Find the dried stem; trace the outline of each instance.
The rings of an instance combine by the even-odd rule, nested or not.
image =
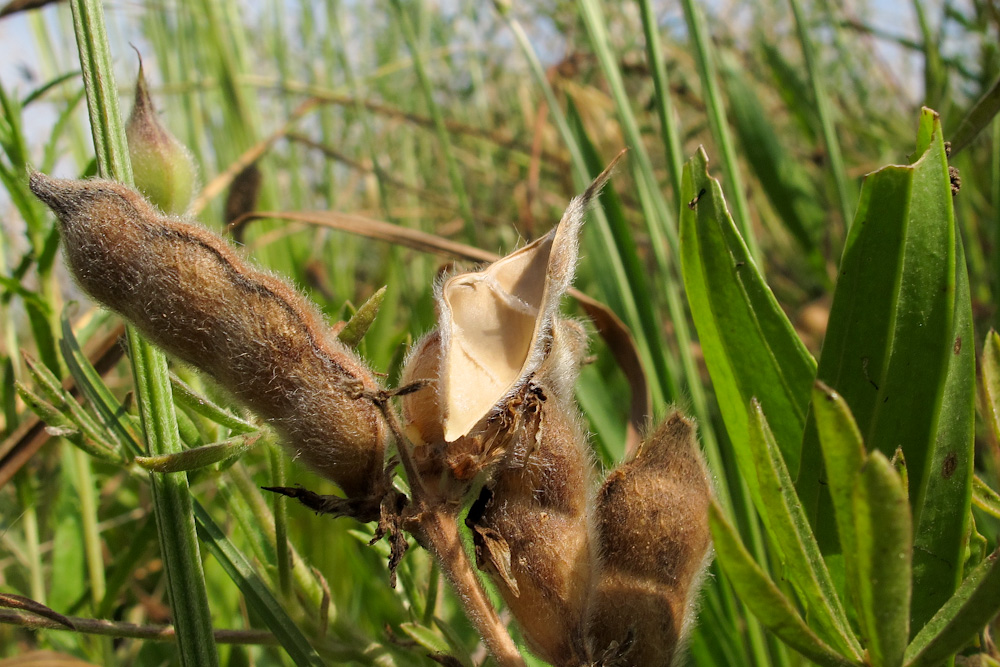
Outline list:
[[[130,623],[78,617],[67,617],[73,626],[73,630],[54,620],[31,613],[0,608],[0,624],[14,625],[34,629],[46,629],[70,631],[87,634],[160,641],[176,641],[176,633],[174,627],[169,625],[138,625]],[[253,645],[272,645],[278,643],[273,634],[265,631],[216,630],[213,634],[217,643]]]

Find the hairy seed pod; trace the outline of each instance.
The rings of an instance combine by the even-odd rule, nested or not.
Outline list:
[[[197,180],[197,168],[190,151],[165,128],[159,119],[150,96],[140,60],[133,108],[125,127],[130,157],[137,189],[155,205],[168,214],[183,214],[193,198]]]
[[[440,495],[457,501],[483,472],[487,478],[499,463],[509,458],[527,385],[550,355],[553,325],[557,318],[560,299],[571,284],[578,256],[579,237],[587,208],[608,179],[621,154],[580,195],[571,201],[558,224],[548,234],[479,270],[456,274],[442,282],[436,294],[439,327],[416,345],[404,364],[403,383],[423,381],[428,387],[403,399],[404,424],[418,448],[414,457],[427,484],[437,488]]]
[[[621,646],[631,635],[635,641],[624,657],[627,664],[646,667],[670,665],[684,640],[699,582],[710,559],[711,545],[708,523],[710,484],[696,440],[694,424],[676,411],[646,440],[633,460],[620,466],[608,476],[597,497],[598,527],[602,550],[602,568],[593,607],[591,634],[598,652],[617,641]]]
[[[522,420],[516,447],[515,462],[498,473],[495,483],[481,495],[480,506],[470,511],[478,564],[489,573],[521,629],[532,651],[556,667],[575,667],[592,662],[586,634],[590,601],[595,582],[597,542],[590,511],[594,477],[585,428],[571,395],[579,362],[587,348],[582,328],[574,322],[559,321],[553,333],[551,354],[529,385],[528,399],[520,407],[528,413]]]
[[[278,429],[289,451],[320,474],[337,483],[349,498],[380,498],[386,490],[382,470],[387,430],[383,417],[371,401],[358,397],[362,391],[379,389],[371,372],[355,354],[334,338],[317,309],[285,282],[251,266],[226,241],[197,225],[159,215],[137,192],[123,185],[105,180],[72,181],[31,173],[30,189],[58,215],[67,263],[80,285],[97,301],[122,315],[162,349],[202,370]]]

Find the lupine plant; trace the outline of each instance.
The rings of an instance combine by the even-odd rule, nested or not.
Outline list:
[[[125,21],[136,47],[107,29],[99,0],[77,0],[38,11],[15,0],[0,12],[32,28],[40,85],[22,95],[0,68],[0,174],[15,221],[0,234],[3,436],[0,467],[0,658],[113,664],[626,665],[997,665],[1000,396],[1000,337],[994,332],[1000,160],[997,27],[987,2],[943,9],[937,30],[923,2],[912,3],[919,36],[911,41],[840,8],[752,4],[749,34],[686,0],[677,11],[643,0],[622,7],[582,0],[573,7],[458,3],[453,14],[424,3],[272,3],[249,11],[228,0],[143,7]],[[869,49],[872,39],[922,55],[922,99]],[[567,54],[545,69],[553,30]]]

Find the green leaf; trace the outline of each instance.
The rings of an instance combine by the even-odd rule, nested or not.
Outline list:
[[[906,649],[905,659],[907,667],[931,667],[939,664],[965,647],[1000,611],[1000,549],[989,555],[962,583],[956,592],[923,628]]]
[[[433,654],[450,654],[451,648],[447,641],[435,632],[427,627],[414,623],[402,623],[399,628],[421,646],[428,650]]]
[[[148,471],[163,473],[185,472],[200,469],[221,462],[227,462],[240,456],[256,445],[261,436],[258,434],[237,436],[221,442],[185,450],[179,453],[154,456],[139,456],[135,457],[136,464]]]
[[[969,516],[968,484],[971,462],[972,371],[969,361],[969,307],[961,250],[955,227],[947,163],[937,114],[924,109],[918,130],[916,161],[908,166],[888,166],[867,177],[845,246],[817,377],[845,398],[868,448],[890,456],[902,446],[910,479],[909,495],[919,549],[916,553],[912,627],[916,631],[955,590],[961,573],[963,537]],[[803,464],[797,485],[825,554],[838,551],[832,530],[830,497],[824,492],[822,449],[811,420],[803,446]]]
[[[102,442],[93,440],[83,435],[76,424],[68,416],[24,386],[19,383],[16,385],[17,393],[25,403],[46,425],[46,431],[51,435],[58,435],[65,438],[88,454],[103,461],[119,464],[124,462],[123,458],[115,451],[105,446]]]
[[[189,409],[193,412],[207,418],[211,421],[227,428],[234,433],[239,434],[251,433],[258,430],[256,426],[236,416],[217,405],[207,398],[199,394],[176,375],[171,374],[170,380],[174,399],[176,403]]]
[[[978,508],[996,518],[1000,520],[1000,495],[990,487],[977,476],[975,476],[973,482],[973,502]]]
[[[710,509],[709,520],[718,562],[738,595],[765,627],[790,647],[821,667],[842,667],[861,664],[839,655],[819,638],[802,619],[789,601],[754,561],[739,539],[734,529],[725,519],[723,510],[713,501]]]
[[[860,433],[847,405],[841,396],[818,380],[814,386],[812,408],[823,453],[827,483],[832,502],[838,532],[843,550],[846,573],[853,602],[857,604],[857,592],[851,583],[857,580],[857,559],[853,504],[853,494],[855,479],[862,467],[866,454]]]
[[[386,286],[383,286],[369,297],[365,302],[350,319],[338,334],[338,339],[346,345],[355,349],[361,341],[376,317],[386,294]]]
[[[995,329],[990,329],[986,337],[981,359],[982,379],[983,417],[989,428],[995,442],[1000,442],[1000,336]]]
[[[973,104],[961,121],[959,125],[951,136],[952,148],[952,155],[956,155],[971,143],[974,138],[985,128],[1000,111],[1000,78],[998,78],[984,95]]]
[[[774,435],[788,469],[794,478],[799,469],[800,450],[811,386],[815,375],[815,363],[781,309],[751,257],[728,212],[719,183],[708,175],[706,153],[701,150],[685,165],[682,182],[682,199],[690,203],[681,209],[681,259],[684,282],[693,318],[724,421],[735,451],[739,465],[753,492],[753,467],[747,442],[748,426],[746,407],[755,396],[774,424]]]
[[[263,622],[287,652],[296,665],[325,665],[320,657],[248,560],[223,532],[200,503],[194,501],[193,507],[199,534],[205,545],[243,594],[249,611]]]
[[[912,526],[906,492],[900,477],[889,460],[877,450],[869,456],[856,480],[853,497],[857,556],[856,587],[859,599],[858,615],[872,667],[900,667],[909,637],[912,559]]]
[[[777,445],[772,432],[758,402],[753,400],[750,406],[750,445],[756,470],[761,503],[758,508],[770,536],[779,548],[784,566],[793,585],[805,604],[811,624],[827,642],[840,652],[861,661],[861,647],[851,632],[844,608],[836,592],[832,581]]]

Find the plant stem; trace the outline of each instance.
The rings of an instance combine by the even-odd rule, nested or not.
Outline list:
[[[420,528],[427,544],[454,590],[468,619],[478,630],[487,648],[501,667],[524,667],[525,663],[505,626],[500,619],[473,570],[462,544],[456,520],[456,512],[442,506],[419,513]]]

